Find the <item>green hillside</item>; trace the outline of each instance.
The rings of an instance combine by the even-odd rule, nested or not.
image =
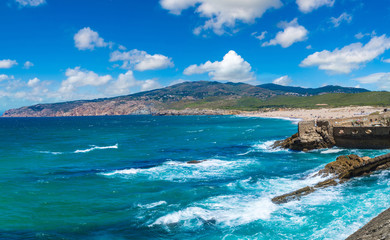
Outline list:
[[[252,97],[245,97],[238,99],[227,100],[222,98],[208,98],[197,101],[183,101],[171,104],[168,107],[176,109],[191,108],[212,108],[246,110],[256,110],[262,108],[318,108],[326,106],[327,107],[358,106],[386,106],[390,105],[390,92],[365,92],[363,93],[348,94],[342,93],[338,93],[304,97],[290,96],[278,96],[263,100]]]

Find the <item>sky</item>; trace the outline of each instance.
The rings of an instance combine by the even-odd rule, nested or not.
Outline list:
[[[390,0],[190,0],[0,0],[0,111],[35,104],[118,96],[159,88],[186,81],[204,80],[226,82],[242,82],[252,84],[277,83],[275,84],[308,87],[318,87],[326,85],[336,85],[365,88],[377,91],[390,90]]]

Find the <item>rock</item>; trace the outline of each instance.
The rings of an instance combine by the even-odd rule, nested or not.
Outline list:
[[[322,132],[321,134],[316,132],[316,133],[307,134],[303,137],[299,137],[298,133],[297,133],[286,139],[281,141],[276,141],[273,146],[275,148],[284,148],[296,151],[307,151],[315,149],[328,148],[334,147],[334,143],[326,132]]]
[[[374,171],[386,169],[390,168],[390,154],[386,154],[374,158],[364,157],[360,157],[356,155],[340,156],[335,161],[328,164],[323,169],[319,171],[316,175],[317,176],[327,177],[332,176],[331,178],[321,182],[312,187],[308,186],[290,193],[279,196],[273,198],[272,201],[277,204],[285,203],[292,200],[296,200],[317,190],[318,189],[325,188],[330,186],[334,186],[340,183],[347,181],[352,178],[361,176],[373,173]]]
[[[192,161],[188,161],[187,164],[198,164],[203,162],[207,160],[190,160]]]
[[[381,240],[390,239],[390,209],[387,209],[387,210],[383,212],[368,223],[363,227],[353,234],[346,239],[347,240]]]

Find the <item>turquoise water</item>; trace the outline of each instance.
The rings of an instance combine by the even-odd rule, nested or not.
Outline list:
[[[361,155],[376,156],[390,151],[330,149],[305,153],[269,149],[273,141],[284,138],[296,132],[296,123],[284,120],[221,116],[156,117],[148,116],[122,116],[118,117],[34,118],[0,119],[0,239],[85,239],[90,240],[121,239],[344,239],[379,213],[390,206],[390,170],[353,180],[345,184],[316,192],[297,201],[278,206],[270,202],[272,197],[316,183],[322,179],[312,177],[314,173],[339,155],[353,153]],[[207,160],[197,164],[186,164],[192,160]]]

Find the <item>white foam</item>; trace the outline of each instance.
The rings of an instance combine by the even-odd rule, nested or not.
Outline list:
[[[321,150],[321,154],[328,154],[337,153],[343,151],[343,149],[337,149],[331,148],[333,149],[329,149],[322,151]]]
[[[278,148],[274,148],[273,146],[277,140],[272,140],[268,141],[262,142],[252,145],[252,148],[258,151],[267,152],[274,152],[289,151],[286,149]]]
[[[139,207],[149,209],[153,208],[158,206],[167,204],[167,202],[165,201],[159,201],[157,202],[156,202],[148,204],[143,205],[139,204],[138,205]]]
[[[195,179],[223,178],[229,176],[235,176],[245,171],[245,167],[252,164],[256,164],[256,162],[248,159],[240,159],[233,161],[228,161],[217,159],[207,159],[195,164],[189,164],[185,162],[169,161],[155,167],[145,169],[133,168],[103,173],[99,174],[105,176],[126,178],[143,177],[150,179],[156,180],[179,181],[177,182],[189,181]]]
[[[101,173],[101,175],[110,176],[120,174],[127,175],[136,174],[141,171],[143,170],[141,169],[126,169],[122,170],[118,170],[108,173]]]
[[[44,151],[39,151],[39,153],[49,154],[56,155],[60,155],[64,153],[62,152],[58,152]]]
[[[243,195],[229,195],[227,196],[219,196],[210,198],[205,201],[175,212],[170,213],[157,219],[151,226],[156,225],[167,225],[179,223],[183,223],[184,226],[192,226],[195,220],[200,227],[205,222],[211,221],[221,225],[230,226],[230,227],[243,225],[258,220],[265,220],[270,219],[271,214],[279,207],[273,204],[269,198]]]
[[[85,153],[90,152],[96,150],[112,149],[118,149],[118,144],[114,144],[116,145],[108,146],[99,147],[101,146],[96,146],[92,145],[94,146],[88,149],[80,150],[73,151],[75,152],[73,153]]]

